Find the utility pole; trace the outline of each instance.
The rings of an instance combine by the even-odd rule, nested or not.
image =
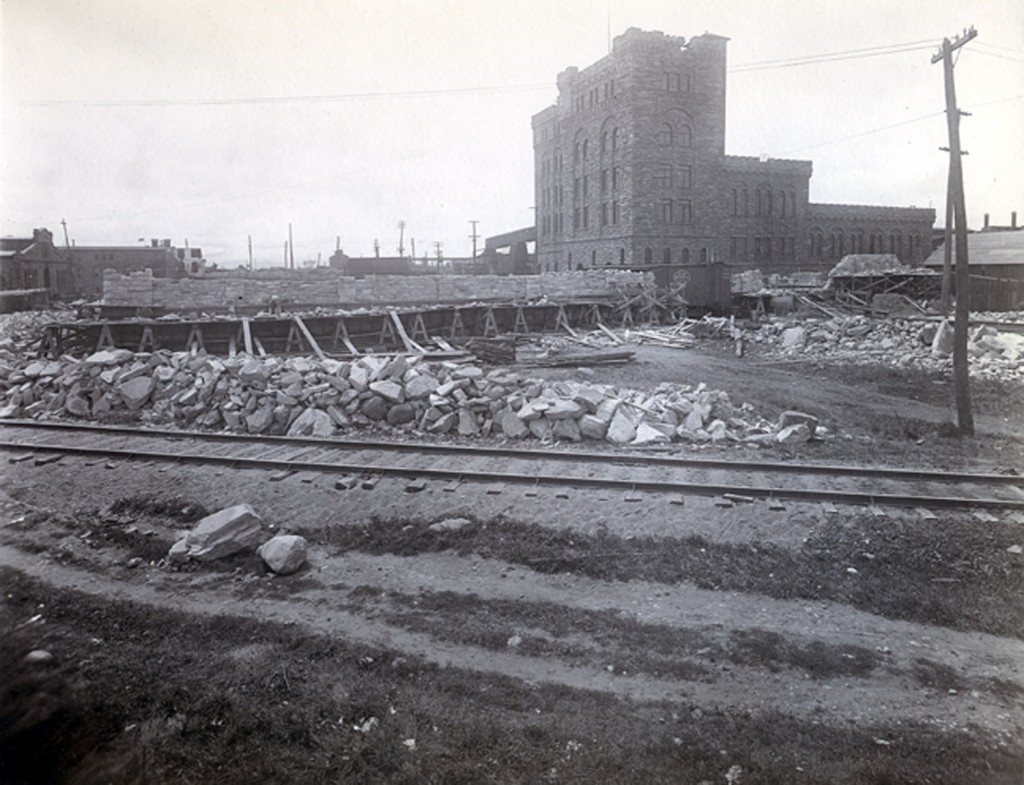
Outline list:
[[[65,247],[70,249],[70,246],[67,228],[67,224],[66,220],[62,218],[60,222],[62,226],[64,234],[65,240]]]
[[[410,238],[411,250],[411,259],[415,261],[416,255],[415,239],[412,237]]]
[[[943,274],[941,285],[940,307],[943,316],[948,316],[951,292],[952,260],[953,212],[952,166],[950,167],[947,180],[944,243]]]
[[[292,225],[289,221],[288,228],[288,239],[289,259],[289,263],[290,269],[294,269],[294,250],[292,232]]]
[[[373,246],[374,248],[375,258],[379,258],[380,254],[380,248],[378,239],[375,238]]]
[[[469,223],[473,226],[473,231],[470,237],[472,241],[472,257],[475,262],[477,253],[477,240],[479,235],[476,230],[476,227],[479,222],[478,220],[470,220]]]
[[[961,436],[974,436],[975,431],[970,393],[967,348],[967,338],[970,302],[967,236],[967,224],[959,133],[960,111],[957,107],[955,89],[952,53],[977,36],[975,28],[971,27],[952,42],[947,37],[943,40],[940,52],[931,58],[932,64],[943,61],[947,120],[949,140],[949,178],[952,192],[956,245],[955,253],[956,267],[956,299],[954,321],[953,369],[958,419],[958,428]]]
[[[285,241],[284,246],[284,257],[283,262],[284,268],[288,269],[288,253],[289,245],[287,241]]]
[[[442,249],[442,243],[439,241],[435,241],[433,245],[434,245],[437,263],[436,269],[438,274],[440,273],[441,265],[443,256]]]
[[[406,225],[404,220],[400,220],[398,224],[400,231],[400,237],[399,241],[398,250],[399,258],[404,258],[404,230]]]
[[[247,235],[248,245],[248,268],[251,272],[253,269],[252,241],[251,235]]]

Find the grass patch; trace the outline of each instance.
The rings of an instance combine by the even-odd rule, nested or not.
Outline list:
[[[455,531],[430,531],[429,522],[377,520],[368,525],[303,532],[311,542],[375,554],[411,555],[444,551],[504,560],[547,574],[570,573],[608,581],[642,580],[668,584],[689,582],[706,589],[751,592],[782,599],[796,598],[838,601],[891,618],[1024,638],[1024,617],[1019,612],[1019,599],[1024,591],[1024,562],[1005,550],[1020,537],[1012,527],[986,527],[964,517],[950,517],[939,523],[880,520],[866,514],[843,520],[832,520],[819,526],[801,549],[793,550],[770,544],[713,543],[697,535],[684,538],[624,538],[605,532],[589,535],[567,528],[557,529],[500,518],[487,522],[478,520]]]

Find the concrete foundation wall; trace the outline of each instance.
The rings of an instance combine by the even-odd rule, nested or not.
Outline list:
[[[445,304],[481,301],[514,302],[534,300],[546,296],[555,302],[615,297],[620,294],[638,292],[644,285],[644,274],[630,270],[590,270],[527,276],[477,276],[461,275],[419,276],[370,276],[358,279],[327,271],[294,271],[236,272],[176,280],[154,277],[149,270],[125,275],[108,270],[104,276],[103,305],[161,309],[186,312],[235,306],[265,306],[275,294],[283,305],[355,306]]]

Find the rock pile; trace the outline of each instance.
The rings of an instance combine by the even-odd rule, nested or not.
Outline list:
[[[878,364],[927,370],[949,370],[952,366],[952,330],[949,323],[900,319],[875,319],[864,316],[815,320],[777,319],[764,325],[750,336],[751,340],[780,355],[851,364]],[[991,325],[973,327],[969,333],[968,350],[972,375],[979,378],[993,378],[1007,381],[1024,380],[1024,336],[999,330]]]
[[[0,355],[0,417],[56,417],[99,418],[129,415],[147,423],[258,434],[328,437],[340,432],[369,427],[472,437],[481,435],[574,442],[586,439],[638,445],[674,441],[771,443],[782,427],[757,417],[749,405],[735,406],[724,392],[667,383],[645,392],[589,383],[540,381],[501,368],[487,372],[477,365],[453,362],[426,362],[416,357],[363,357],[353,361],[241,356],[229,359],[181,352],[134,353],[126,350],[102,350],[82,359],[26,360]]]

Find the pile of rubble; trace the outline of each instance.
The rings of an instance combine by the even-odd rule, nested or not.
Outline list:
[[[102,350],[83,359],[29,360],[0,352],[0,417],[124,418],[125,411],[145,423],[258,434],[310,435],[320,437],[367,427],[470,437],[481,435],[574,442],[586,439],[638,445],[675,441],[772,443],[803,441],[815,434],[813,417],[770,423],[756,416],[749,405],[734,406],[723,392],[664,383],[650,393],[571,381],[549,383],[500,368],[487,372],[473,363],[433,362],[402,355],[391,357],[368,356],[352,361],[240,356],[226,360],[203,354]]]
[[[748,339],[781,356],[853,364],[877,364],[927,370],[949,370],[952,366],[953,331],[949,322],[896,319],[873,319],[863,315],[817,320],[776,319],[765,324],[758,330],[748,335]],[[1024,336],[1000,330],[994,326],[987,324],[970,328],[968,346],[971,375],[980,378],[993,378],[1007,381],[1024,380]]]

